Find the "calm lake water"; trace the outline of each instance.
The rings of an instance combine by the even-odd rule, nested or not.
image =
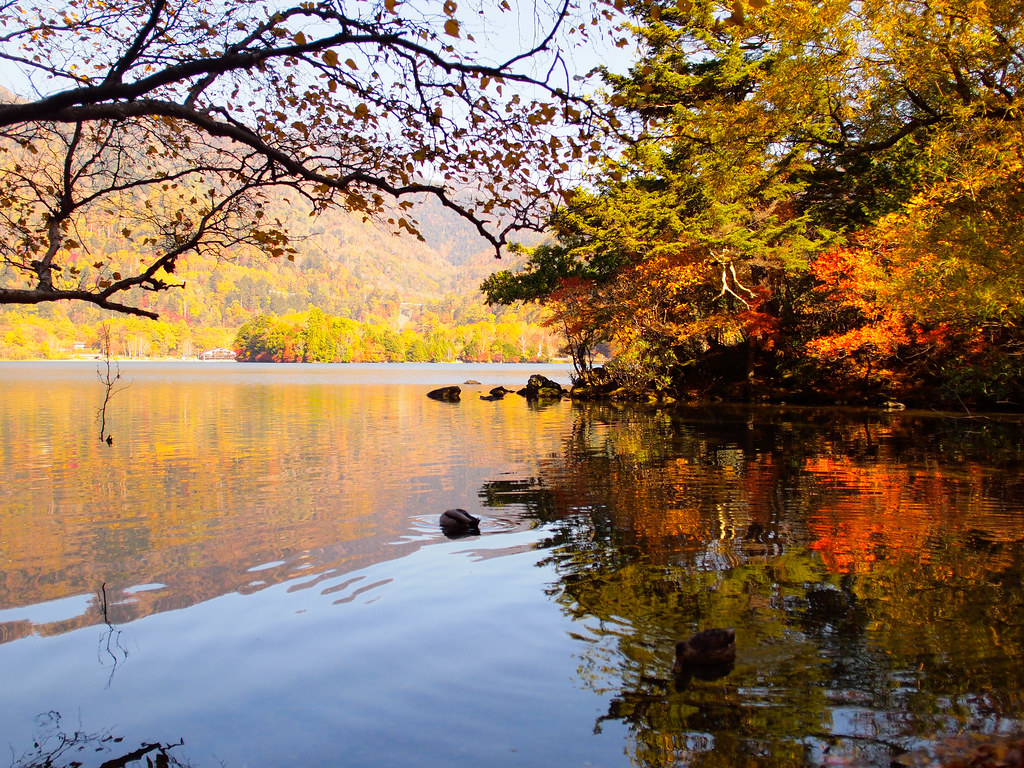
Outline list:
[[[537,370],[568,384],[565,366],[122,364],[123,384],[107,412],[113,446],[99,442],[96,413],[104,395],[93,363],[4,363],[0,365],[0,724],[1,763],[97,766],[159,742],[174,765],[209,766],[887,766],[895,755],[955,733],[1008,734],[1024,728],[1024,432],[1020,419],[724,406],[667,410],[478,398],[496,384],[519,388]],[[672,678],[673,642],[707,626],[735,626],[739,652],[732,672],[716,679]],[[448,540],[436,526],[440,511],[460,506],[483,518],[481,536]],[[427,390],[473,378],[458,404],[431,401]]]

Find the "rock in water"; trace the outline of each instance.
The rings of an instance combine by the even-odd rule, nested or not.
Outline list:
[[[458,402],[461,398],[461,388],[458,386],[448,386],[433,390],[427,393],[428,397],[436,400],[450,402]]]
[[[525,388],[520,390],[518,394],[525,396],[527,400],[548,399],[560,399],[565,395],[565,391],[559,383],[539,374],[534,374],[529,379]]]

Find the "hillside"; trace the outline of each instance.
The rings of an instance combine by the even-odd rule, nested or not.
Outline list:
[[[160,313],[160,322],[122,317],[86,305],[66,304],[0,307],[0,358],[47,357],[70,353],[76,343],[95,349],[100,323],[111,323],[147,339],[140,345],[175,355],[215,346],[230,346],[238,327],[260,315],[285,316],[318,308],[328,315],[396,328],[415,324],[421,314],[429,311],[431,323],[450,327],[490,320],[540,321],[537,309],[488,308],[477,287],[493,271],[512,266],[508,256],[498,261],[489,245],[466,223],[430,199],[413,210],[425,240],[392,234],[383,226],[335,209],[312,219],[305,210],[281,198],[266,212],[281,219],[289,230],[295,260],[271,259],[245,252],[193,255],[181,262],[173,277],[185,286],[160,293],[139,293],[139,304]],[[100,222],[83,239],[83,262],[102,256],[128,264],[136,254],[112,250],[118,228],[115,222]]]

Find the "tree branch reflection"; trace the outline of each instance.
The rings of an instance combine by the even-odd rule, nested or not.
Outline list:
[[[31,751],[26,752],[12,762],[12,768],[80,768],[87,757],[105,758],[98,768],[126,768],[129,764],[146,760],[147,766],[161,768],[190,768],[188,763],[180,760],[171,750],[184,745],[183,738],[176,743],[143,743],[139,748],[124,752],[123,738],[112,735],[110,731],[91,733],[85,731],[80,727],[69,732],[64,728],[61,714],[55,710],[36,716],[38,731]]]
[[[126,661],[129,654],[127,649],[122,642],[123,632],[111,622],[108,612],[108,600],[106,590],[106,584],[104,581],[98,593],[102,614],[102,618],[107,630],[101,634],[98,649],[98,655],[101,666],[106,666],[106,659],[110,660],[110,673],[105,687],[109,688],[119,663]]]

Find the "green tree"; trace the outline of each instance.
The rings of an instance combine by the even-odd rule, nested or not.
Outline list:
[[[402,336],[402,344],[405,351],[405,359],[410,362],[426,362],[430,361],[430,350],[427,343],[421,334],[416,333],[409,331],[403,331]]]
[[[335,360],[339,362],[354,362],[361,346],[359,326],[355,321],[345,318],[332,318],[330,322],[331,335],[335,344]]]
[[[336,361],[336,343],[331,333],[329,318],[318,308],[314,307],[310,309],[302,334],[304,353],[304,361],[309,362],[327,363]]]
[[[430,335],[428,343],[429,353],[429,359],[434,362],[451,362],[455,361],[457,352],[455,335],[454,330],[449,328],[439,327],[433,331]]]
[[[389,328],[385,328],[380,332],[379,340],[384,352],[386,362],[400,362],[406,359],[405,347],[401,336]]]

